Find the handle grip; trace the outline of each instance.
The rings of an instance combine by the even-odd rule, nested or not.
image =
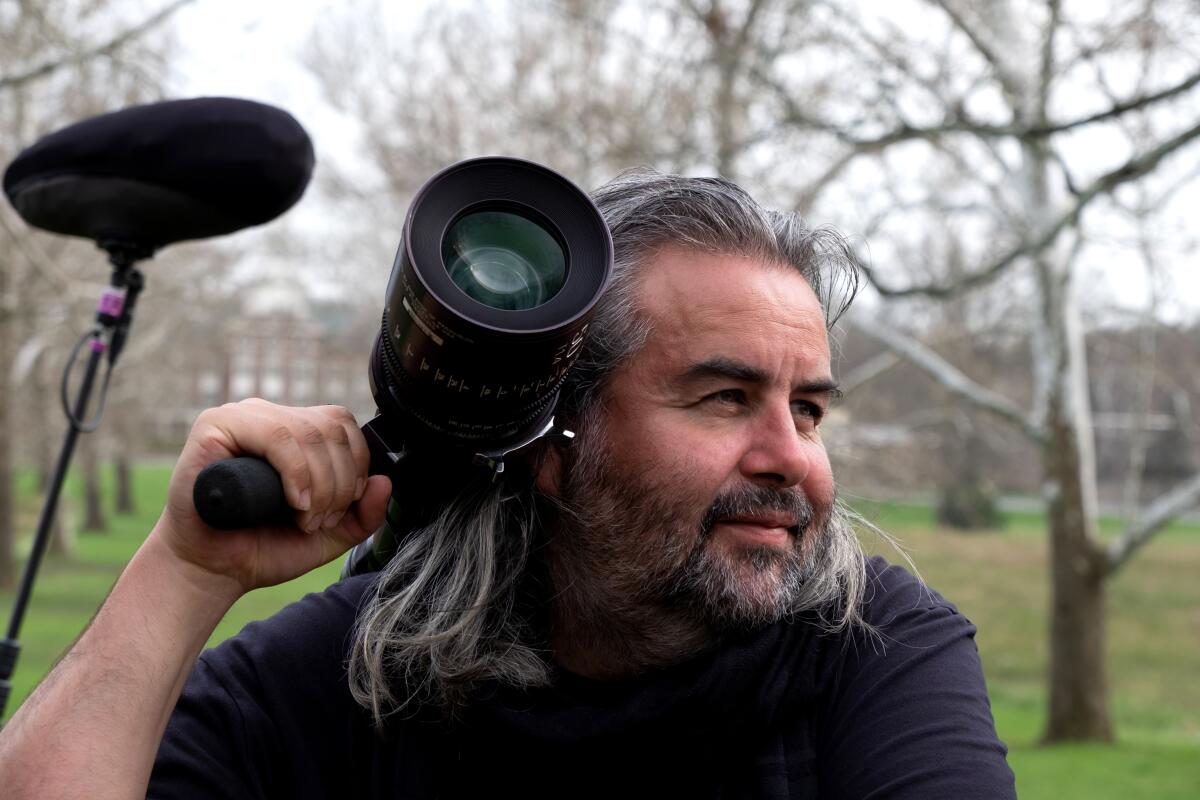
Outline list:
[[[287,502],[279,474],[264,460],[253,457],[239,457],[214,462],[206,466],[197,476],[193,490],[193,502],[201,519],[211,527],[222,530],[233,530],[291,523],[294,512]]]

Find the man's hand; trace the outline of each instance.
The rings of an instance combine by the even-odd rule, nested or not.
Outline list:
[[[390,493],[389,478],[367,475],[368,450],[352,414],[335,406],[299,410],[251,400],[204,412],[194,426],[172,476],[166,508],[149,537],[133,557],[89,627],[0,733],[0,785],[6,800],[61,798],[123,798],[144,796],[160,738],[191,667],[212,631],[231,605],[247,590],[291,579],[338,556],[381,525]],[[202,468],[215,460],[244,455],[263,456],[281,475],[288,500],[297,510],[295,526],[219,532],[202,523],[192,503],[193,483]]]
[[[199,567],[204,574],[235,581],[229,588],[239,593],[289,580],[339,556],[371,533],[382,523],[391,489],[387,477],[367,475],[370,453],[353,415],[342,407],[289,408],[254,399],[204,411],[195,423],[172,476],[166,508],[152,535],[185,563]],[[235,531],[217,531],[201,521],[193,504],[192,491],[197,474],[211,462],[243,455],[260,456],[280,474],[288,503],[297,510],[293,526]]]

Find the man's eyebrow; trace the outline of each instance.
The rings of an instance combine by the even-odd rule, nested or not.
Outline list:
[[[684,382],[707,378],[730,379],[742,382],[764,384],[769,382],[770,377],[767,372],[744,362],[728,357],[715,357],[691,364],[681,375]],[[804,382],[794,387],[792,391],[802,394],[816,395],[827,394],[831,402],[840,398],[842,393],[835,382],[827,377]]]
[[[804,383],[794,389],[801,394],[809,394],[813,395],[822,394],[827,395],[827,398],[830,403],[835,403],[841,400],[844,393],[832,379],[823,379],[822,380]]]
[[[708,378],[720,378],[731,379],[748,383],[766,383],[770,379],[766,372],[746,363],[728,357],[715,357],[691,364],[680,376],[686,381]]]

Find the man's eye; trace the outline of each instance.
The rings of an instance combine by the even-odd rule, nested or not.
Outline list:
[[[809,401],[802,400],[792,401],[793,414],[799,418],[803,418],[811,420],[815,423],[819,423],[824,415],[824,409],[817,404]]]
[[[704,400],[723,405],[743,405],[745,402],[745,395],[743,391],[739,389],[726,389],[708,395]]]

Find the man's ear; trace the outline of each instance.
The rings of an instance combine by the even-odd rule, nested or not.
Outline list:
[[[563,456],[560,448],[550,443],[542,452],[535,474],[535,486],[539,492],[552,497],[559,497],[563,465]]]

